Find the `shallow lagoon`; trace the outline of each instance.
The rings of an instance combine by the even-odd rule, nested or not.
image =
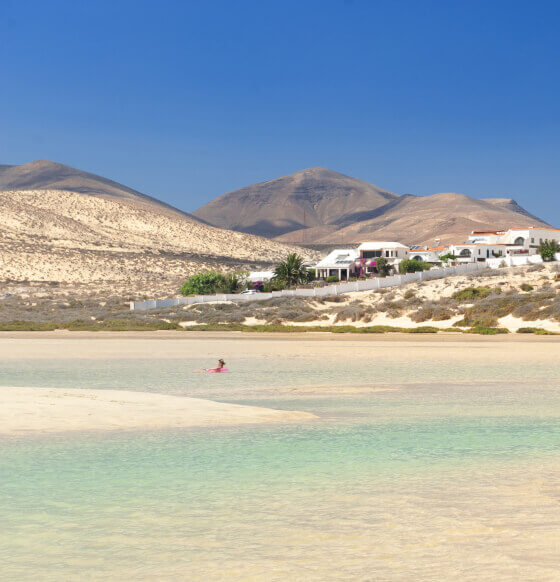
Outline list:
[[[0,385],[113,388],[155,391],[316,412],[318,421],[299,424],[119,433],[69,433],[59,435],[3,438],[0,444],[0,550],[3,556],[4,580],[439,580],[454,576],[462,580],[560,580],[560,390],[560,362],[550,357],[524,364],[523,358],[450,358],[444,347],[428,360],[410,345],[405,363],[394,356],[395,344],[378,344],[366,361],[353,343],[339,344],[340,358],[332,358],[333,346],[322,344],[283,356],[272,342],[251,357],[239,355],[228,361],[232,374],[210,377],[189,372],[209,363],[195,348],[183,359],[8,359],[1,362]]]

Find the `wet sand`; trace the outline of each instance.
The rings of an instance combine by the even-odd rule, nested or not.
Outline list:
[[[217,402],[203,399],[117,390],[61,389],[16,387],[0,387],[0,434],[18,434],[42,432],[58,432],[96,430],[143,429],[174,428],[296,421],[303,421],[315,418],[313,414],[295,411],[287,411]]]
[[[274,351],[279,357],[305,354],[310,357],[356,357],[359,352],[366,354],[373,350],[382,351],[388,360],[395,361],[413,354],[418,357],[432,357],[434,350],[445,349],[447,358],[464,360],[471,351],[484,352],[486,358],[497,357],[514,361],[533,359],[545,359],[558,357],[560,346],[560,336],[548,336],[513,334],[489,336],[465,335],[461,333],[429,334],[424,335],[400,333],[380,334],[337,334],[327,332],[271,333],[168,331],[138,332],[84,332],[55,331],[51,332],[0,332],[0,359],[106,359],[141,358],[175,359],[188,356],[195,349],[198,356],[210,358],[209,365],[213,365],[218,357],[230,358],[252,356],[257,358]]]

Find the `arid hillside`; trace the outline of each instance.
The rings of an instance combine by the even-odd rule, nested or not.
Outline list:
[[[261,268],[286,256],[288,252],[301,249],[251,235],[214,228],[158,203],[142,204],[115,196],[99,196],[57,189],[10,190],[0,192],[0,217],[3,225],[0,234],[0,281],[40,281],[91,286],[111,290],[127,290],[132,296],[141,293],[151,296],[174,294],[180,282],[188,275],[206,268],[230,270],[236,268]]]
[[[85,194],[99,198],[116,200],[120,202],[145,208],[153,208],[160,212],[166,211],[176,214],[186,214],[181,211],[160,201],[107,178],[52,161],[46,160],[39,160],[20,165],[0,165],[0,191],[13,190],[61,190]]]
[[[419,196],[405,195],[382,207],[367,213],[361,213],[347,217],[328,227],[318,227],[306,233],[306,240],[311,240],[319,244],[329,244],[333,241],[346,244],[363,242],[365,240],[394,240],[407,244],[432,244],[435,239],[440,239],[442,243],[464,242],[472,230],[479,230],[534,226],[549,226],[543,221],[531,215],[512,200],[476,199],[458,193],[442,193],[429,196]],[[277,238],[285,242],[302,241],[304,233],[300,230]]]
[[[518,205],[514,200],[497,198],[479,199],[456,193],[443,193],[430,196],[397,195],[366,182],[323,168],[311,168],[274,180],[246,187],[223,195],[193,213],[211,224],[229,229],[258,234],[286,242],[307,245],[334,245],[358,243],[368,240],[394,240],[408,244],[430,244],[438,237],[443,243],[463,242],[472,230],[549,225]]]
[[[194,215],[216,226],[273,238],[305,228],[310,228],[333,224],[357,213],[370,211],[397,199],[397,195],[361,180],[319,167],[304,170],[266,182],[249,186],[223,195],[194,212]]]

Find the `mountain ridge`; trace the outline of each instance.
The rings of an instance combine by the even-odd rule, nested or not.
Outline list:
[[[0,165],[0,191],[13,190],[54,190],[75,192],[100,198],[116,199],[129,204],[134,204],[154,206],[172,213],[178,213],[189,216],[194,219],[192,215],[158,199],[135,190],[115,181],[90,172],[83,171],[61,163],[43,159],[19,165]]]
[[[194,216],[216,226],[260,235],[271,238],[282,235],[300,228],[332,223],[344,215],[381,206],[398,196],[393,193],[361,180],[321,167],[312,167],[284,176],[225,193],[192,213]],[[271,214],[271,207],[275,210]]]
[[[410,194],[399,195],[352,177],[320,167],[313,167],[273,180],[256,184],[226,193],[192,213],[209,223],[245,232],[251,232],[293,244],[314,245],[354,244],[365,240],[395,240],[408,244],[429,244],[436,238],[446,243],[463,241],[472,230],[550,225],[523,208],[513,198],[474,198],[464,194],[452,192],[442,192],[426,196]],[[312,176],[307,188],[318,182],[318,187],[313,196],[307,194],[301,204],[299,186],[300,176]],[[322,212],[307,211],[311,197]]]

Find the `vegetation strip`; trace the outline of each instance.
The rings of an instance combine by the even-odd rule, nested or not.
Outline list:
[[[193,331],[222,331],[255,332],[297,333],[306,332],[316,332],[366,334],[402,333],[417,334],[435,334],[441,332],[472,333],[487,335],[510,333],[506,328],[486,328],[478,326],[465,330],[454,328],[441,328],[429,326],[422,326],[414,328],[408,328],[379,325],[364,327],[358,327],[349,325],[331,326],[294,326],[277,324],[261,325],[226,324],[205,324],[183,327],[175,323],[157,322],[135,322],[114,320],[96,323],[77,320],[72,322],[62,323],[45,323],[26,321],[16,321],[0,323],[0,331],[54,331],[58,330],[73,331],[156,331],[160,330]],[[540,333],[536,331],[524,333]]]

